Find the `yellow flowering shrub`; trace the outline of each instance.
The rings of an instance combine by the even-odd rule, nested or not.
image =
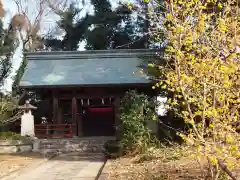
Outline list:
[[[159,78],[159,82],[152,88],[160,88],[167,89],[176,95],[168,101],[169,105],[177,110],[186,123],[191,124],[192,129],[187,133],[181,133],[180,136],[192,147],[196,147],[195,156],[205,156],[208,160],[209,164],[212,168],[211,175],[212,179],[217,179],[221,176],[221,171],[233,179],[237,179],[231,171],[239,160],[240,156],[240,134],[236,132],[236,127],[232,126],[235,122],[240,121],[240,15],[240,2],[237,0],[179,0],[157,1],[148,1],[149,16],[151,23],[155,28],[150,28],[150,36],[153,40],[158,38],[159,34],[163,32],[166,38],[167,46],[165,53],[167,64],[162,67],[156,64],[150,64],[149,67],[157,68],[165,74],[165,80]],[[154,7],[163,6],[164,11],[159,13]]]

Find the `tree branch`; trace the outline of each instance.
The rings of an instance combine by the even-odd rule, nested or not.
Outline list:
[[[222,160],[218,158],[218,163],[222,170],[233,180],[237,180],[237,179],[233,174],[227,167],[224,163],[223,160]]]

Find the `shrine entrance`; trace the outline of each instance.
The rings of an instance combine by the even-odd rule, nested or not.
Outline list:
[[[83,112],[82,123],[83,136],[114,136],[114,111],[112,107],[91,107],[89,108],[83,108],[82,111]]]
[[[83,136],[114,136],[115,134],[115,109],[113,105],[112,104],[113,99],[109,98],[94,98],[90,99],[82,99],[78,100],[79,107],[78,110],[78,116],[82,116],[77,120],[78,127],[77,134]]]

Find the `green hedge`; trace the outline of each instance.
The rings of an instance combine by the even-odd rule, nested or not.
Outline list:
[[[22,137],[20,134],[12,132],[0,132],[0,140],[28,140],[28,138],[26,137]]]

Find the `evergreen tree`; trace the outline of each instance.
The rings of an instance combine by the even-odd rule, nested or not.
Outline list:
[[[16,74],[13,80],[12,89],[12,95],[14,96],[19,95],[23,93],[23,91],[19,86],[19,84],[24,73],[27,66],[27,59],[24,53],[23,55],[22,61],[19,68],[20,69],[18,69]]]
[[[4,21],[0,20],[0,86],[3,86],[6,79],[8,78],[12,68],[12,57],[18,45],[18,41],[16,37],[17,26],[15,28],[11,22],[10,25],[8,29],[4,29],[3,26],[3,22]]]
[[[60,28],[64,33],[62,40],[58,39],[55,35],[51,34],[44,38],[43,37],[44,43],[44,44],[48,50],[55,51],[63,50],[66,51],[77,50],[79,42],[84,39],[84,34],[86,30],[88,27],[88,15],[82,18],[78,19],[77,18],[77,17],[81,11],[81,9],[77,8],[75,3],[72,3],[66,11],[60,14],[59,13],[60,19],[57,23],[57,28]]]
[[[138,21],[134,22],[131,16],[133,12],[124,4],[119,4],[117,8],[113,10],[109,1],[107,0],[100,1],[98,0],[91,0],[91,2],[94,7],[94,15],[90,19],[90,23],[93,28],[88,30],[85,34],[86,42],[87,42],[86,49],[104,49],[127,48],[144,48],[144,37],[141,38],[142,34],[138,32],[140,26],[143,21]]]
[[[113,10],[113,9],[109,0],[91,0],[91,4],[93,5],[94,9],[94,14],[90,15],[88,14],[82,18],[78,19],[76,18],[81,10],[76,7],[76,4],[71,4],[67,10],[63,13],[59,14],[60,19],[57,23],[57,27],[64,31],[64,35],[62,41],[51,34],[45,38],[45,45],[48,50],[77,50],[79,42],[84,40],[86,44],[85,48],[94,50],[105,49],[128,48],[144,48],[144,44],[146,40],[144,37],[144,22],[143,18],[138,17],[137,20],[133,20],[132,15],[133,11],[123,4],[119,4],[117,8]]]

